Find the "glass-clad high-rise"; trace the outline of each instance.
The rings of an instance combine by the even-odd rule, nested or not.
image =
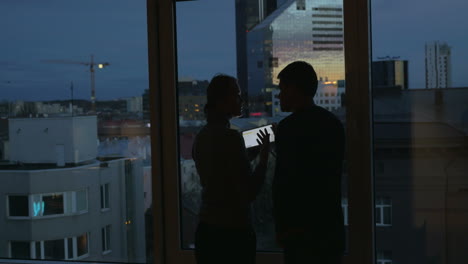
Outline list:
[[[247,34],[248,66],[248,86],[251,112],[270,112],[271,98],[271,92],[278,84],[277,74],[288,64],[297,60],[306,61],[313,65],[321,82],[337,83],[338,80],[344,80],[343,22],[342,1],[332,0],[321,1],[307,0],[299,1],[289,0]]]

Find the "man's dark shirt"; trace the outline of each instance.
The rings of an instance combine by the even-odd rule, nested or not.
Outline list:
[[[345,143],[344,129],[341,123],[333,114],[318,106],[313,106],[304,110],[295,112],[281,121],[278,126],[276,136],[276,146],[277,160],[273,186],[273,207],[277,233],[281,235],[290,234],[286,239],[299,241],[311,245],[311,250],[327,254],[342,254],[344,250],[344,230],[343,215],[341,205],[341,177]],[[304,230],[304,232],[294,232],[298,230]]]

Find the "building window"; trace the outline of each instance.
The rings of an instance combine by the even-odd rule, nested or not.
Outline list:
[[[81,191],[76,191],[42,194],[20,195],[8,195],[8,213],[9,217],[31,217],[36,218],[53,216],[68,215],[79,213],[87,212],[88,208],[87,203],[87,190],[79,190]]]
[[[57,240],[52,240],[44,241],[43,246],[44,244],[44,259],[65,259],[65,243],[64,239],[59,239]]]
[[[67,259],[73,259],[74,253],[74,245],[73,240],[75,240],[71,237],[66,239],[67,249]]]
[[[257,61],[257,67],[259,68],[263,68],[263,61]]]
[[[343,31],[343,28],[333,27],[335,28],[324,28],[314,27],[313,30],[316,31]]]
[[[106,209],[110,208],[109,205],[109,183],[101,185],[100,189],[101,199],[101,209]]]
[[[269,61],[269,66],[272,67],[278,67],[278,58],[276,57],[272,57],[274,58],[270,58]]]
[[[313,34],[312,36],[315,38],[342,38],[343,36],[343,34]]]
[[[111,246],[110,236],[111,232],[110,234],[111,227],[112,226],[108,225],[101,229],[102,237],[102,249],[103,253],[106,253],[111,251],[111,249],[110,244]]]
[[[14,241],[10,241],[10,255],[12,258],[35,259],[52,259],[69,260],[82,259],[88,256],[89,248],[88,233],[84,233],[83,235],[76,237],[72,237],[61,239],[41,241],[20,241],[22,242]]]
[[[28,199],[29,199],[27,195],[9,195],[8,198],[8,210],[9,216],[14,217],[28,217],[29,215],[29,203]]]
[[[313,44],[344,44],[344,42],[343,41],[329,40],[321,41],[323,40],[319,41],[313,41]]]
[[[340,21],[312,21],[313,24],[324,24],[337,25],[341,25],[344,23]]]
[[[377,259],[376,264],[392,264],[392,255],[391,251],[378,251],[377,254]]]
[[[391,226],[392,224],[391,220],[392,218],[392,203],[390,198],[386,197],[377,197],[376,202],[376,211],[376,217],[375,215],[376,226]]]
[[[43,215],[53,215],[64,214],[64,204],[63,193],[55,193],[57,194],[44,195],[42,196],[43,210]]]
[[[31,258],[30,251],[30,243],[26,241],[10,241],[10,257],[13,258],[23,259],[27,259]]]
[[[316,17],[331,18],[341,18],[344,17],[340,14],[335,15],[333,14],[312,14],[312,17]]]
[[[306,10],[306,1],[304,0],[297,0],[296,3],[296,9],[299,10]]]
[[[89,250],[88,245],[89,247],[88,238],[88,234],[86,233],[76,238],[77,243],[77,257],[79,258],[84,256],[88,254]]]
[[[54,193],[52,194],[37,194],[31,195],[31,200],[32,204],[31,213],[32,217],[38,217],[56,215],[64,215],[64,204],[63,193]]]
[[[343,47],[314,47],[313,50],[316,51],[339,51],[343,50]]]
[[[342,198],[341,206],[342,206],[343,213],[344,225],[347,226],[348,226],[348,199],[346,198]]]
[[[314,11],[342,11],[342,8],[332,8],[323,7],[319,8],[313,8]]]

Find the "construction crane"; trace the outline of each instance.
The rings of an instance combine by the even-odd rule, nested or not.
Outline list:
[[[96,110],[96,106],[95,85],[95,66],[101,69],[110,65],[108,62],[104,62],[100,63],[94,62],[94,55],[90,55],[90,61],[88,62],[71,61],[65,60],[44,60],[43,62],[49,63],[66,64],[73,64],[89,66],[90,77],[91,93],[91,110],[94,114]]]

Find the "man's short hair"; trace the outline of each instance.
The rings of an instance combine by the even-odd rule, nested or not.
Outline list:
[[[278,78],[284,83],[288,85],[296,85],[298,88],[303,90],[304,94],[310,96],[315,96],[317,90],[318,82],[316,73],[313,67],[308,63],[304,61],[295,61],[286,66],[278,75]]]

